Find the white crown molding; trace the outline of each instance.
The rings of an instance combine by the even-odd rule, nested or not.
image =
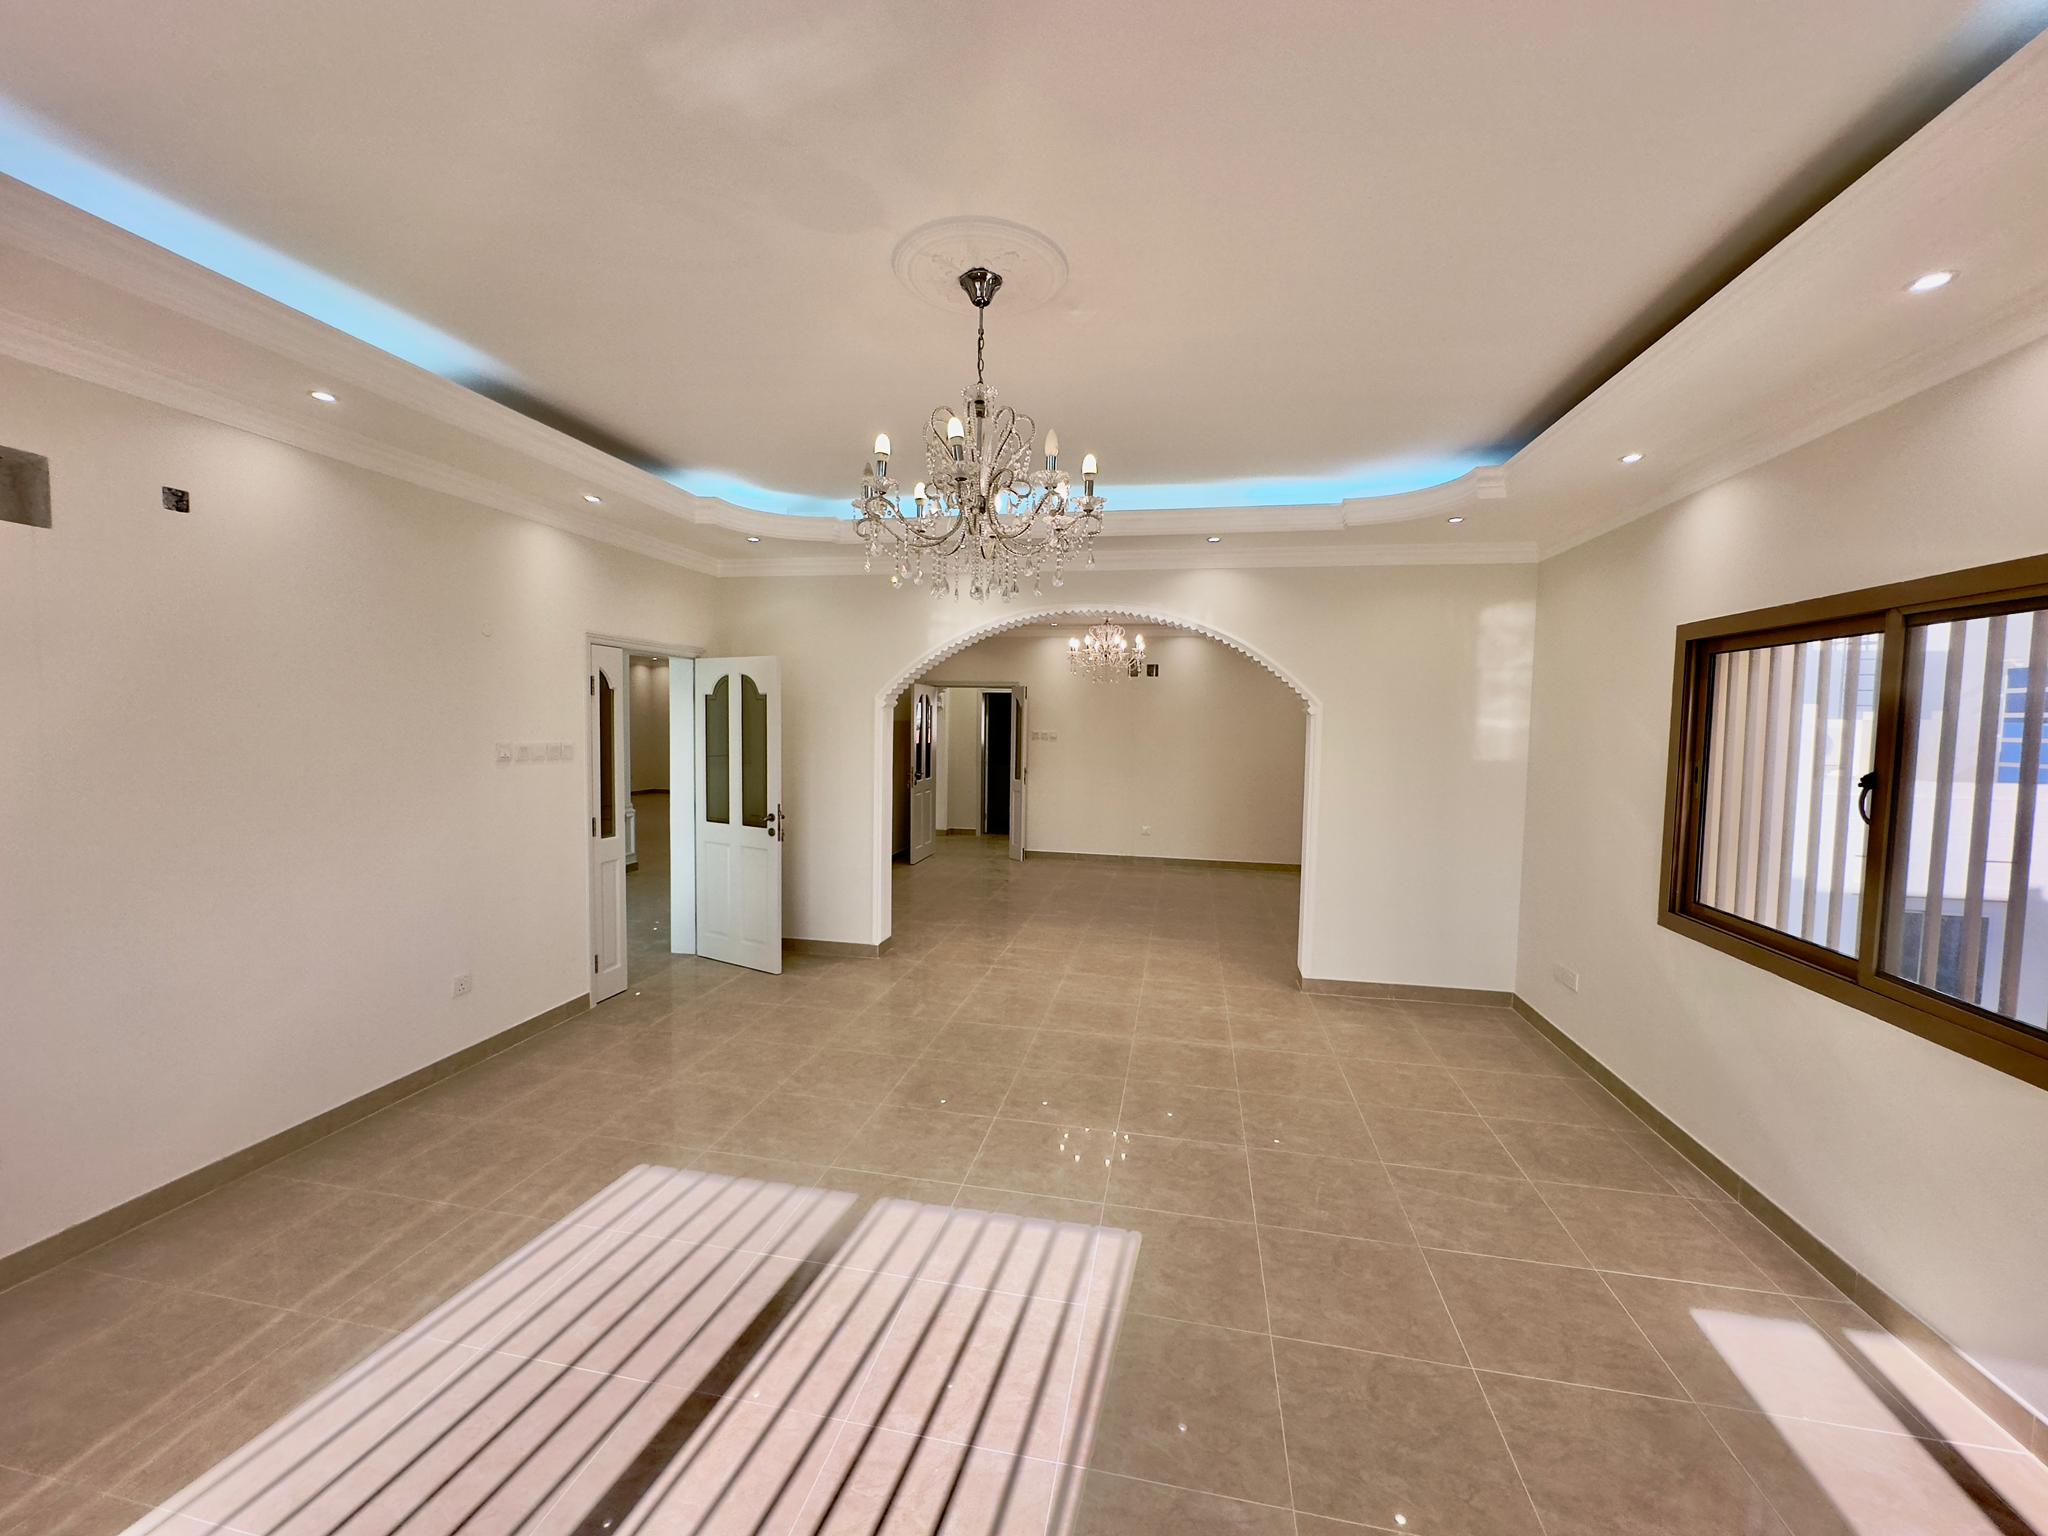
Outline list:
[[[313,423],[250,405],[74,331],[0,306],[0,352],[26,363],[374,472],[406,483],[708,575],[717,575],[717,559],[605,523],[600,516],[580,517],[519,496],[496,483],[408,451],[397,449],[329,423]]]
[[[1257,569],[1534,564],[1539,554],[1533,542],[1477,544],[1328,544],[1290,543],[1222,554],[1202,549],[1149,550],[1098,546],[1097,559],[1073,572]],[[723,577],[807,577],[871,575],[861,554],[841,555],[764,555],[720,562],[718,574]]]

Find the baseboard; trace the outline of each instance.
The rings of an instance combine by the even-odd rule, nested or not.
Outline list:
[[[846,941],[784,938],[784,952],[810,956],[828,958],[877,958],[887,953],[895,940],[892,936],[875,945]]]
[[[1626,1105],[1675,1150],[1768,1227],[1835,1286],[1910,1347],[1924,1361],[2037,1458],[2048,1461],[2048,1422],[2034,1409],[1739,1174],[1522,997],[1512,997],[1513,1009]]]
[[[1297,974],[1297,985],[1302,991],[1314,994],[1392,1001],[1420,1001],[1477,1006],[1510,1007],[1514,996],[1506,991],[1397,983],[1366,982],[1305,977]]]
[[[1300,873],[1299,863],[1271,863],[1252,861],[1201,859],[1163,856],[1107,854],[1026,849],[1027,859],[1078,861],[1130,866],[1194,868]]]
[[[0,1292],[10,1288],[221,1187],[539,1033],[590,1009],[587,995],[565,1002],[379,1087],[168,1182],[13,1253],[0,1257]]]

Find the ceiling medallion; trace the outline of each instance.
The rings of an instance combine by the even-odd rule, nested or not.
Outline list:
[[[1069,639],[1069,662],[1072,673],[1086,681],[1103,682],[1137,678],[1143,675],[1146,658],[1145,640],[1142,634],[1127,638],[1124,627],[1105,620],[1089,627],[1083,636]]]
[[[1004,279],[978,265],[960,274],[958,282],[977,312],[976,383],[964,391],[958,415],[942,405],[932,412],[925,437],[926,478],[915,485],[906,512],[897,481],[889,476],[890,439],[877,435],[873,459],[864,467],[855,528],[866,547],[870,570],[879,544],[892,563],[891,586],[930,584],[932,593],[1011,598],[1028,577],[1037,591],[1048,569],[1057,588],[1068,560],[1083,554],[1092,563],[1092,542],[1102,525],[1103,499],[1095,495],[1096,459],[1086,454],[1081,465],[1082,495],[1072,496],[1069,474],[1058,466],[1058,433],[1046,433],[1044,467],[1033,468],[1035,423],[1010,407],[993,408],[996,390],[985,383],[985,313]]]

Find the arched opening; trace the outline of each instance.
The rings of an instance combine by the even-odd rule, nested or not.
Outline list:
[[[874,713],[873,901],[875,943],[886,943],[895,932],[896,851],[903,821],[900,799],[898,735],[910,729],[898,724],[899,704],[917,683],[970,649],[1013,631],[1054,627],[1074,631],[1105,618],[1165,635],[1199,637],[1223,647],[1264,671],[1293,694],[1300,711],[1301,790],[1299,820],[1299,897],[1296,906],[1294,964],[1298,974],[1308,974],[1315,905],[1315,841],[1320,741],[1320,708],[1314,695],[1292,672],[1255,646],[1203,622],[1148,608],[1111,604],[1089,604],[1011,612],[967,629],[906,663],[877,695]],[[990,686],[1004,681],[993,677],[971,681]],[[1120,857],[1136,850],[1116,849]]]

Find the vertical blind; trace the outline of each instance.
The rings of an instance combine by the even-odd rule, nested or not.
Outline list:
[[[2044,702],[2048,702],[2048,611],[2037,609],[1917,624],[1909,628],[1903,718],[1902,778],[1883,959],[1886,974],[2035,1027],[2048,1027],[2048,825],[2048,751],[2044,751]]]
[[[1713,662],[1696,898],[1701,904],[1851,956],[1857,952],[1868,828],[1858,810],[1859,780],[1869,767],[1873,749],[1880,635],[1875,632],[1718,653]]]

